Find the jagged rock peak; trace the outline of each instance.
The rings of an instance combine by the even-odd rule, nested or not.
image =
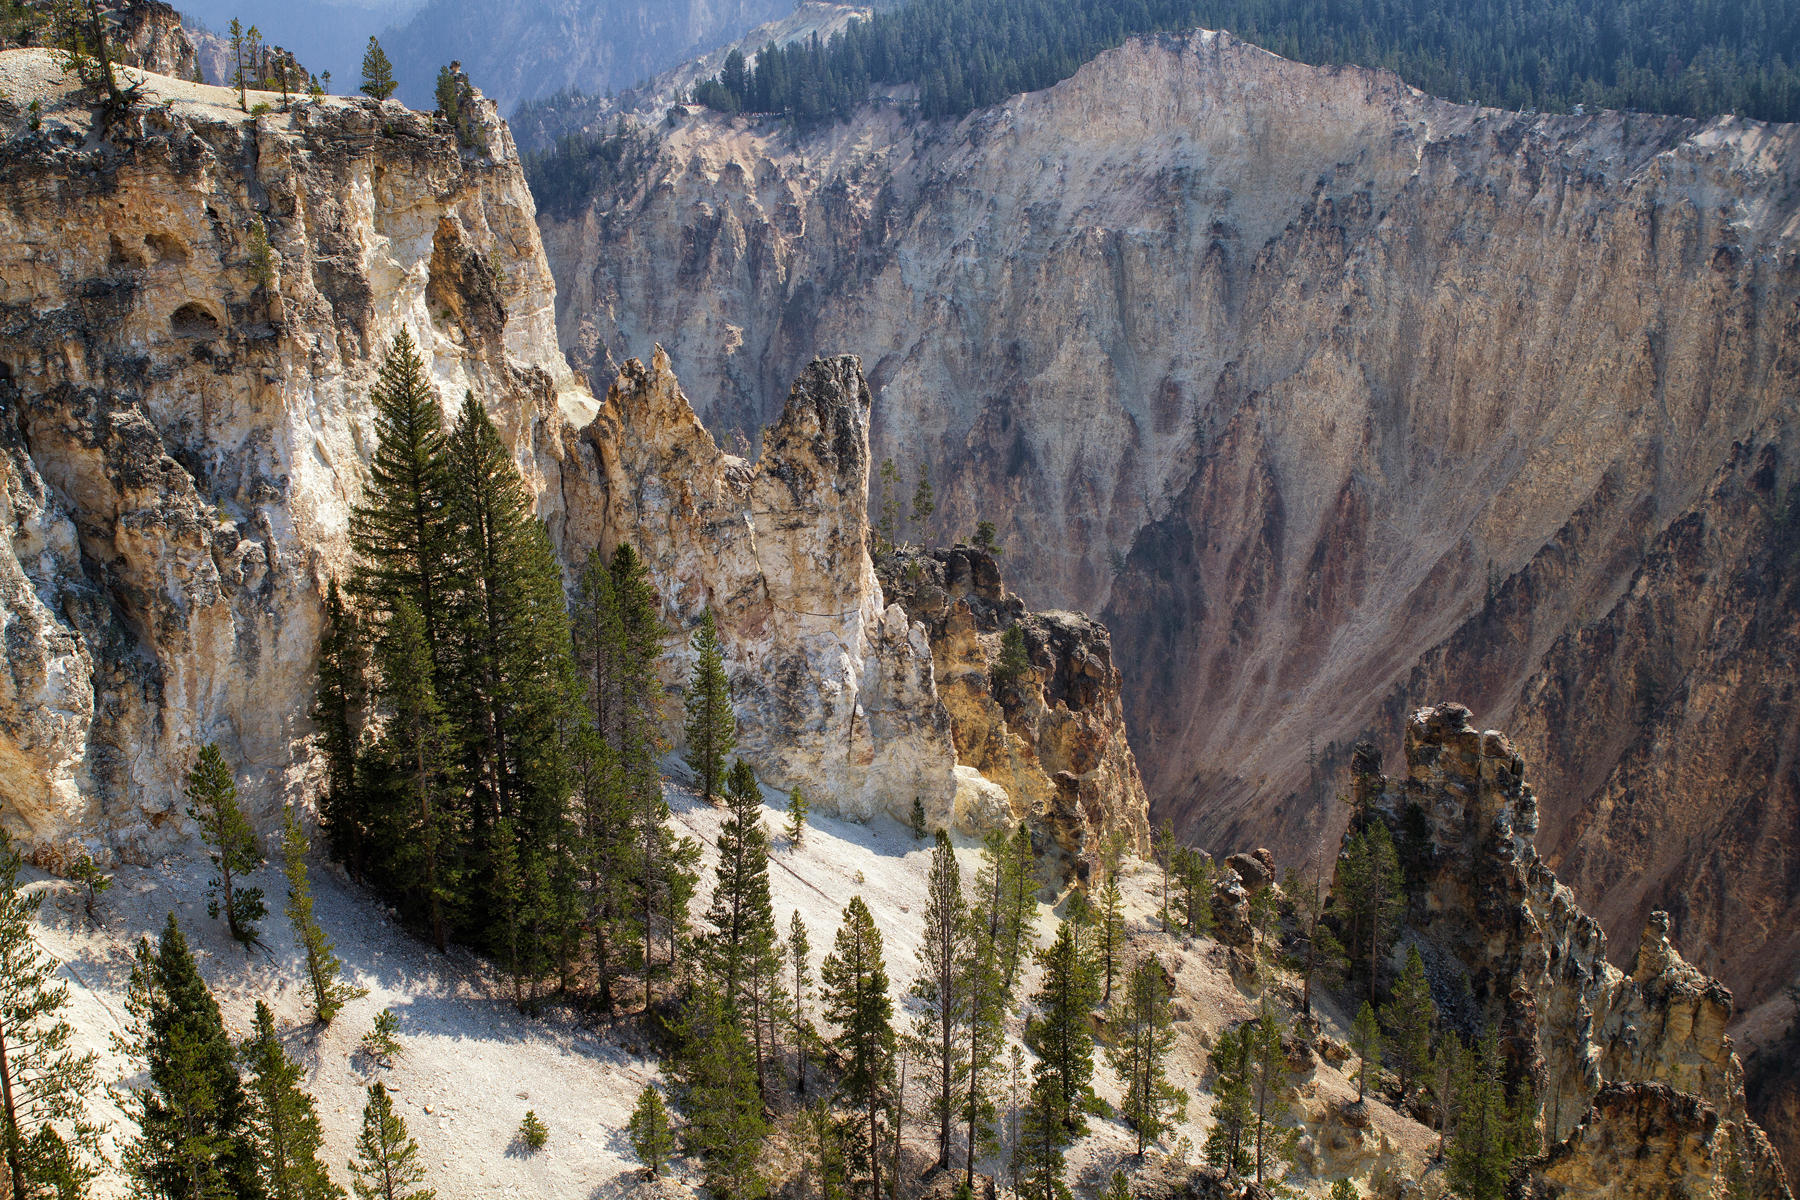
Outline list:
[[[1667,914],[1651,914],[1629,976],[1607,961],[1605,932],[1538,856],[1533,842],[1539,809],[1520,755],[1501,731],[1476,729],[1466,706],[1447,703],[1416,710],[1406,723],[1404,779],[1390,781],[1373,746],[1359,746],[1354,755],[1353,800],[1358,809],[1389,825],[1414,887],[1400,944],[1418,946],[1427,963],[1438,1004],[1454,1028],[1497,1027],[1516,1076],[1533,1084],[1552,1157],[1540,1182],[1550,1196],[1723,1195],[1727,1165],[1754,1181],[1748,1196],[1790,1198],[1780,1161],[1745,1109],[1742,1068],[1726,1030],[1732,1014],[1731,991],[1687,963],[1672,945]],[[1678,1159],[1679,1172],[1705,1178],[1705,1188],[1671,1192],[1659,1172]],[[1458,975],[1468,977],[1469,998],[1459,999]],[[1620,1138],[1638,1139],[1630,1154],[1618,1150]],[[1599,1178],[1611,1179],[1606,1191],[1587,1190]]]
[[[935,822],[953,823],[955,751],[937,694],[926,637],[899,607],[884,604],[868,552],[867,498],[870,395],[855,357],[818,359],[801,372],[778,422],[766,431],[757,462],[721,450],[695,415],[660,347],[649,365],[626,361],[591,423],[569,435],[564,487],[571,558],[629,541],[644,559],[661,598],[672,652],[662,659],[670,736],[680,741],[677,695],[691,667],[687,637],[706,609],[712,609],[728,657],[741,751],[768,785],[805,790],[819,811],[862,820],[883,811],[904,819],[917,797]]]
[[[1028,611],[1023,600],[1006,589],[996,556],[978,547],[960,544],[930,551],[904,545],[881,557],[877,567],[885,595],[928,631],[940,697],[949,713],[961,777],[957,804],[959,819],[969,826],[1030,819],[1040,827],[1045,848],[1055,849],[1080,879],[1085,877],[1108,836],[1117,833],[1141,851],[1148,848],[1148,801],[1126,733],[1121,702],[1122,676],[1113,663],[1110,633],[1103,624],[1081,613]],[[998,670],[1004,634],[1015,626],[1020,632],[1030,670],[1012,679]]]

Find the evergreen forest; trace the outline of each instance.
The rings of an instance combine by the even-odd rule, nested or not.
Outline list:
[[[847,118],[874,88],[916,87],[919,111],[928,118],[956,117],[1067,78],[1097,54],[1136,35],[1201,27],[1222,30],[1300,62],[1386,67],[1433,96],[1518,110],[1572,111],[1578,105],[1706,117],[1728,112],[1766,120],[1800,119],[1800,9],[1771,0],[1506,0],[1131,0],[917,0],[855,24],[830,39],[764,46],[751,66],[735,51],[719,75],[695,88],[695,101],[725,111],[780,114],[802,129]]]

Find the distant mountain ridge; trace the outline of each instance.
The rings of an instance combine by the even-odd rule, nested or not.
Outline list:
[[[521,102],[572,89],[594,94],[631,86],[793,10],[795,0],[428,0],[408,21],[381,34],[382,43],[393,62],[403,100],[428,107],[438,67],[459,60],[475,83],[507,113]]]

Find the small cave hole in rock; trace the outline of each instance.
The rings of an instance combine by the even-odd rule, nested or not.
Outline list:
[[[219,320],[198,303],[188,303],[179,307],[171,316],[171,328],[174,335],[183,338],[216,338],[220,329]]]
[[[185,261],[188,257],[187,247],[181,239],[171,234],[157,232],[144,235],[144,243],[158,262]]]

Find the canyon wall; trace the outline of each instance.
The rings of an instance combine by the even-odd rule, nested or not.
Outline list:
[[[554,342],[554,293],[513,142],[489,101],[475,103],[485,150],[463,148],[449,123],[388,103],[334,98],[245,113],[227,90],[142,74],[150,101],[107,128],[49,51],[0,52],[0,514],[11,537],[0,559],[0,616],[8,650],[0,691],[0,817],[46,867],[82,851],[146,862],[188,838],[182,781],[201,743],[221,744],[254,820],[267,830],[285,803],[308,803],[315,781],[309,717],[322,592],[350,568],[349,523],[377,437],[369,394],[380,359],[399,330],[411,331],[442,405],[473,392],[494,416],[569,568],[628,539],[644,554],[666,618],[665,711],[677,746],[691,630],[708,607],[716,613],[731,672],[742,754],[771,786],[804,788],[817,811],[859,819],[924,806],[928,820],[975,834],[1015,819],[1050,820],[1077,867],[1100,848],[1083,823],[1142,830],[1146,803],[1125,735],[1103,629],[1068,614],[1024,615],[1034,629],[1072,631],[1058,662],[1087,663],[1096,676],[1053,677],[1034,695],[1034,721],[1049,732],[1006,772],[959,756],[956,715],[940,704],[928,625],[885,597],[868,552],[870,389],[850,356],[807,363],[754,458],[722,451],[688,405],[664,355],[627,364],[599,403]],[[1006,789],[1079,771],[1078,822],[1039,789]],[[1104,764],[1078,762],[1083,738]]]
[[[490,105],[480,111],[493,156],[462,152],[449,126],[391,104],[336,99],[300,105],[255,116],[238,111],[235,94],[154,75],[145,77],[151,101],[107,131],[49,51],[17,50],[0,55],[0,414],[9,551],[0,556],[8,653],[0,691],[0,786],[7,823],[52,864],[74,840],[142,862],[184,836],[180,783],[198,745],[216,740],[240,769],[240,785],[259,820],[306,791],[312,668],[323,586],[347,568],[347,525],[375,434],[367,394],[384,347],[402,327],[413,333],[440,397],[480,396],[514,445],[531,484],[557,508],[562,403],[593,408],[553,342],[553,292],[510,141]]]
[[[1792,636],[1789,493],[1796,478],[1793,379],[1800,356],[1800,156],[1793,127],[1622,114],[1544,117],[1445,104],[1381,72],[1294,64],[1219,34],[1143,38],[1100,56],[1062,84],[947,124],[910,120],[904,94],[803,138],[777,123],[681,108],[645,127],[646,164],[540,221],[559,286],[559,337],[578,365],[598,372],[660,340],[709,425],[752,432],[772,420],[789,378],[821,346],[860,354],[876,397],[873,457],[931,468],[939,510],[921,540],[948,542],[991,518],[1006,546],[1010,585],[1032,605],[1101,612],[1125,676],[1124,706],[1153,806],[1214,849],[1268,843],[1289,863],[1327,856],[1343,817],[1334,799],[1353,742],[1390,731],[1413,706],[1455,694],[1513,730],[1545,785],[1544,848],[1609,928],[1634,932],[1653,909],[1669,910],[1751,1009],[1800,967]]]

